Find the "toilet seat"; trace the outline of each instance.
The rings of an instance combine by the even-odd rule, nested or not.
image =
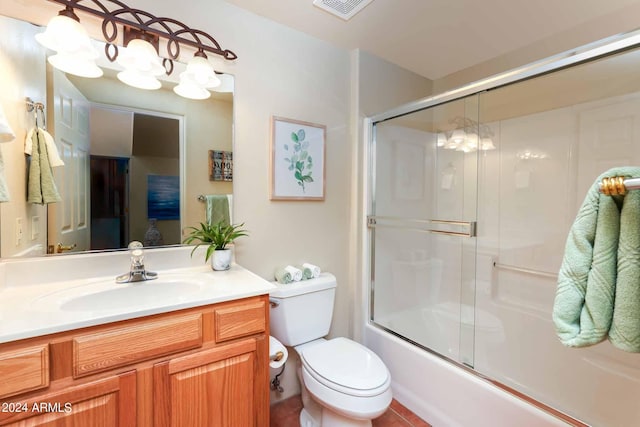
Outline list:
[[[390,377],[388,370],[380,358],[370,350],[362,345],[346,338],[341,337],[318,343],[303,349],[300,353],[303,369],[317,381],[326,387],[344,394],[359,397],[366,397],[379,395],[389,389]]]

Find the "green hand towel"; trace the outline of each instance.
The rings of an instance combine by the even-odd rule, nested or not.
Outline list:
[[[573,224],[566,242],[564,258],[559,274],[558,285],[553,310],[553,319],[558,337],[565,346],[580,347],[596,344],[606,338],[613,318],[614,302],[617,272],[618,244],[620,232],[620,213],[623,197],[619,196],[607,196],[599,193],[598,188],[601,178],[615,176],[640,176],[640,167],[622,167],[612,169],[599,176],[588,192]]]
[[[284,267],[276,269],[275,274],[275,278],[278,283],[285,284],[289,284],[292,282],[292,278],[291,274],[290,274]]]
[[[302,266],[303,265],[296,265],[295,267],[302,271],[302,280],[307,280],[313,278],[313,272],[310,268]]]
[[[625,351],[634,352],[640,352],[640,190],[631,191],[625,196],[621,216],[620,235],[618,249],[617,282],[616,284],[612,326],[609,332],[609,341],[616,347]]]
[[[32,149],[31,162],[29,170],[28,185],[28,194],[27,203],[46,204],[62,201],[56,187],[47,151],[45,138],[39,129],[33,133],[32,140]]]
[[[229,204],[227,195],[205,195],[206,203],[206,220],[208,224],[213,225],[223,221],[226,225],[230,225]]]

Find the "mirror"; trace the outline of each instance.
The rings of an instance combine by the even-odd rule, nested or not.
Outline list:
[[[100,63],[106,74],[97,80],[63,74],[46,63],[47,51],[35,41],[34,35],[44,30],[27,22],[0,16],[0,31],[11,36],[0,42],[0,67],[3,77],[0,87],[0,103],[16,136],[15,141],[0,145],[0,168],[4,163],[4,178],[10,193],[9,200],[0,204],[0,257],[40,256],[48,251],[70,253],[81,251],[123,248],[132,240],[147,241],[148,246],[181,244],[185,228],[205,220],[205,205],[197,196],[212,194],[228,195],[231,202],[232,181],[213,180],[211,152],[223,152],[226,159],[232,157],[233,121],[233,76],[222,75],[223,84],[231,82],[231,92],[215,92],[206,100],[192,100],[180,97],[172,91],[183,64],[178,64],[160,90],[146,91],[128,86],[118,80],[110,62]],[[27,204],[27,179],[30,163],[23,151],[26,133],[36,125],[34,112],[26,112],[25,97],[44,104],[45,114],[38,115],[38,125],[46,124],[46,128],[53,136],[64,166],[52,168],[61,201],[45,205]]]

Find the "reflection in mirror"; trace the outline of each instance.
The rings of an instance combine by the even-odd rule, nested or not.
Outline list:
[[[3,76],[0,86],[0,102],[16,135],[16,140],[0,147],[4,168],[4,176],[10,192],[10,202],[0,204],[0,256],[5,257],[42,255],[48,251],[63,252],[123,248],[132,240],[146,241],[147,245],[178,244],[182,239],[182,230],[205,219],[205,206],[197,196],[211,194],[232,194],[232,181],[210,181],[209,150],[232,152],[233,101],[232,86],[230,92],[214,92],[208,100],[190,100],[177,96],[172,89],[176,82],[164,82],[161,90],[149,91],[129,87],[116,79],[116,71],[107,69],[101,79],[87,79],[65,74],[46,65],[47,51],[36,42],[34,36],[43,30],[26,22],[0,16],[0,32],[15,36],[7,40],[0,40],[0,66]],[[55,183],[63,201],[42,206],[26,203],[28,160],[23,151],[26,133],[36,125],[33,113],[28,113],[23,102],[26,96],[45,105],[47,130],[52,134],[64,166],[53,168]],[[232,76],[221,75],[224,83]]]

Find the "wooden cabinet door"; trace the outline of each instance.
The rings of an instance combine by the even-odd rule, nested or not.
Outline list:
[[[67,387],[60,390],[32,395],[24,399],[6,400],[2,402],[3,407],[0,413],[0,426],[23,427],[134,427],[136,423],[136,374],[134,370],[125,373],[79,385]]]
[[[196,426],[219,427],[240,427],[256,425],[254,394],[255,380],[260,377],[256,374],[256,341],[252,338],[213,348],[190,355],[179,357],[154,365],[153,371],[154,383],[154,427],[192,427]]]

